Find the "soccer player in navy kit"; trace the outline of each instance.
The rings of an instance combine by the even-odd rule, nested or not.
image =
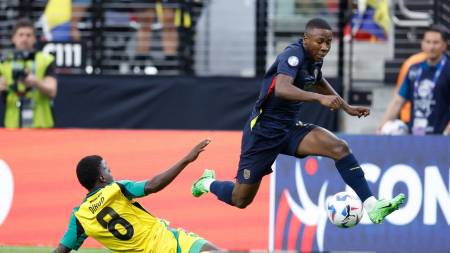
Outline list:
[[[296,116],[302,102],[316,102],[333,110],[341,109],[351,116],[366,117],[370,112],[367,108],[348,105],[334,90],[322,75],[321,70],[324,58],[330,49],[332,38],[332,29],[326,21],[317,18],[311,20],[307,23],[303,39],[290,45],[280,54],[265,75],[258,100],[244,128],[243,133],[239,166],[236,178],[236,182],[215,180],[215,174],[213,170],[205,170],[204,174],[192,185],[192,193],[196,198],[207,192],[212,192],[222,201],[230,205],[240,208],[244,208],[252,202],[259,188],[260,183],[263,177],[272,172],[271,166],[279,153],[302,158],[309,155],[325,156],[335,160],[338,171],[343,179],[359,196],[373,223],[381,223],[387,215],[398,209],[405,199],[404,194],[400,194],[391,200],[377,200],[372,194],[364,177],[364,173],[349,148],[346,142],[338,138],[332,133],[320,127],[298,121]]]

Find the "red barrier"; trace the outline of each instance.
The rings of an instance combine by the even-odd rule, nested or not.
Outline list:
[[[254,203],[246,209],[242,210],[228,206],[219,201],[211,194],[197,199],[191,196],[190,191],[191,184],[202,172],[204,168],[214,168],[219,179],[234,179],[239,156],[241,132],[205,131],[160,131],[126,130],[9,130],[0,129],[0,157],[9,167],[13,175],[14,189],[12,204],[8,214],[2,224],[0,219],[0,245],[56,245],[66,229],[71,209],[81,202],[86,193],[76,180],[75,167],[79,159],[85,155],[98,154],[106,159],[116,180],[124,179],[139,180],[150,178],[157,173],[169,167],[189,151],[192,146],[205,137],[210,137],[213,141],[198,160],[185,169],[174,182],[161,192],[138,200],[148,211],[157,216],[171,221],[171,226],[184,228],[200,235],[221,247],[231,249],[267,249],[269,206],[269,177],[264,179]],[[7,210],[6,194],[0,192],[0,204]],[[92,240],[85,241],[85,246],[99,246]]]

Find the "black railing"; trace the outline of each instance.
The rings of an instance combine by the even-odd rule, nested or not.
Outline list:
[[[256,41],[255,50],[255,72],[258,77],[264,75],[266,69],[267,47],[267,38],[268,16],[268,0],[257,0],[255,10],[256,8],[256,25],[255,30],[256,32],[255,37],[256,35],[255,43]]]
[[[443,26],[441,27],[445,27],[447,34],[450,32],[450,2],[447,0],[435,0],[434,7],[436,15],[434,17],[434,22]]]
[[[40,50],[49,43],[64,43],[65,47],[70,48],[71,43],[82,44],[84,66],[58,66],[58,70],[63,73],[148,74],[161,74],[165,75],[178,74],[192,74],[194,62],[193,51],[195,40],[195,25],[203,6],[203,1],[184,0],[176,1],[141,1],[123,0],[119,1],[105,0],[93,0],[86,5],[77,5],[77,1],[73,1],[72,10],[72,21],[65,32],[70,34],[70,38],[64,41],[48,39],[43,31],[43,22],[41,18],[44,13],[47,1],[41,0],[10,0],[6,6],[0,3],[1,13],[5,13],[0,26],[0,48],[3,54],[12,49],[10,34],[15,21],[20,17],[27,17],[36,24],[38,38],[39,42],[37,46]],[[53,46],[45,48],[54,54],[59,52],[50,50],[58,47]],[[67,56],[62,54],[62,58]]]

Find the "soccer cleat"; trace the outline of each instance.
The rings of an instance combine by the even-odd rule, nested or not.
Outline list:
[[[382,223],[386,216],[390,214],[399,208],[400,205],[403,204],[406,198],[404,194],[400,192],[396,197],[389,201],[384,199],[378,200],[374,208],[369,212],[368,213],[370,219],[374,224],[378,224]]]
[[[193,185],[191,189],[192,195],[195,197],[199,197],[205,193],[209,192],[209,190],[204,186],[204,182],[209,179],[215,180],[215,171],[213,170],[205,169],[203,174],[202,175]]]

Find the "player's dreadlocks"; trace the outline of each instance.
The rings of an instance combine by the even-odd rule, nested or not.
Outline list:
[[[87,189],[87,190],[91,190],[95,185],[96,182],[100,175],[101,161],[104,159],[100,156],[96,155],[90,155],[92,156],[87,156],[80,160],[78,164],[76,169],[77,177],[81,185]]]

